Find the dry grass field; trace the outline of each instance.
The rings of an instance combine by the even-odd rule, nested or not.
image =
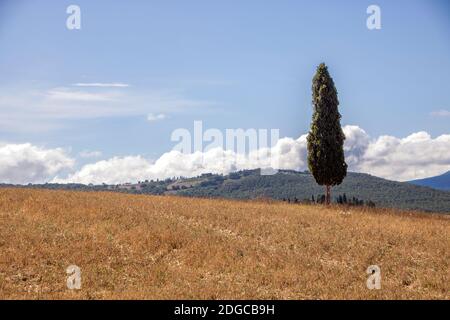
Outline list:
[[[0,299],[276,299],[450,299],[450,217],[441,215],[415,214],[391,210],[297,205],[277,202],[213,200],[162,196],[140,196],[103,192],[79,192],[20,189],[0,189]],[[69,290],[66,286],[66,269],[72,263],[82,268],[82,290]],[[382,290],[368,290],[366,286],[366,268],[373,263],[381,267]]]

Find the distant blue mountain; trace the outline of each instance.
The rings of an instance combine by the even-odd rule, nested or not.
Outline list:
[[[421,179],[417,180],[409,181],[409,183],[417,185],[422,186],[430,187],[435,189],[446,190],[450,191],[450,171],[438,176]]]

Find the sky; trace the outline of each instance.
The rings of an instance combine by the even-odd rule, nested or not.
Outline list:
[[[342,125],[346,134],[346,157],[351,171],[364,172],[390,179],[403,181],[437,175],[450,170],[450,4],[446,1],[405,0],[393,1],[176,1],[0,0],[0,182],[13,183],[70,182],[115,183],[176,176],[190,176],[209,171],[221,173],[261,165],[253,159],[245,159],[236,165],[222,159],[225,153],[204,151],[199,154],[180,154],[172,150],[177,143],[170,140],[173,131],[184,127],[193,133],[194,121],[202,121],[204,129],[216,128],[222,131],[235,128],[279,129],[281,141],[272,150],[280,156],[281,168],[303,170],[307,168],[305,140],[311,120],[311,81],[318,63],[326,62],[338,90]],[[369,30],[366,24],[368,6],[374,4],[381,9],[381,29]],[[65,24],[70,15],[66,11],[71,4],[80,7],[81,29],[69,30]]]

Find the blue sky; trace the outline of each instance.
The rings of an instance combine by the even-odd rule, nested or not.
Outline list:
[[[100,151],[104,160],[114,156],[139,155],[155,160],[174,145],[169,136],[175,128],[193,128],[193,120],[202,120],[205,127],[224,128],[279,128],[281,136],[296,138],[308,131],[311,114],[311,80],[317,65],[322,61],[328,65],[338,90],[343,125],[358,125],[372,137],[390,135],[401,138],[423,130],[433,137],[449,133],[450,87],[450,5],[445,1],[134,1],[104,1],[80,0],[62,1],[0,0],[0,7],[0,129],[0,140],[4,143],[27,143],[48,148],[64,148],[74,156],[85,150]],[[382,30],[368,30],[366,26],[366,7],[376,3],[381,9]],[[67,30],[66,25],[66,9],[71,3],[81,7],[81,30]],[[156,121],[148,121],[148,115],[164,114]],[[98,83],[117,86],[79,86]],[[77,167],[88,160],[78,159]]]

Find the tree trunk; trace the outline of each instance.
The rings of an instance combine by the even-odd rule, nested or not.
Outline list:
[[[330,203],[331,191],[331,187],[330,185],[326,185],[326,204],[329,205]]]

